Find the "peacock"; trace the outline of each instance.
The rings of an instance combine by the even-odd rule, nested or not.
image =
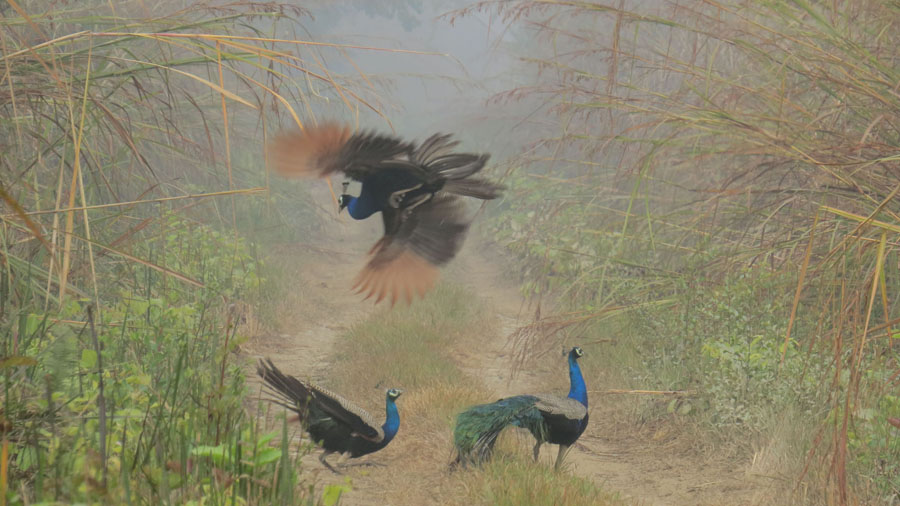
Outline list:
[[[456,463],[479,463],[489,458],[499,435],[505,427],[511,425],[528,429],[536,439],[534,450],[534,460],[538,459],[540,448],[543,443],[559,444],[559,450],[555,466],[558,470],[568,449],[583,433],[588,423],[588,403],[586,386],[577,360],[584,355],[581,347],[574,347],[568,353],[568,364],[570,380],[570,390],[567,397],[550,394],[520,395],[501,399],[493,403],[473,406],[459,414],[454,432],[454,443],[458,454]]]
[[[488,154],[452,153],[459,142],[444,134],[435,134],[419,145],[394,137],[368,132],[351,134],[349,127],[332,124],[324,124],[318,127],[307,127],[304,131],[280,134],[271,145],[270,151],[277,170],[283,175],[297,177],[328,177],[337,172],[362,183],[358,197],[347,194],[348,182],[343,182],[343,191],[338,200],[339,212],[346,209],[353,219],[362,220],[381,212],[385,234],[369,251],[369,260],[354,282],[353,288],[369,297],[376,296],[376,304],[387,297],[393,305],[401,296],[410,304],[414,295],[423,296],[436,282],[439,268],[451,260],[460,249],[469,225],[462,196],[488,200],[497,198],[503,189],[502,185],[475,176],[490,158]]]
[[[297,413],[304,428],[316,442],[322,446],[324,450],[318,460],[331,471],[340,474],[325,459],[332,453],[348,453],[352,459],[381,450],[391,442],[398,432],[400,421],[396,401],[403,391],[396,389],[389,389],[386,394],[386,421],[380,427],[369,413],[340,396],[314,384],[282,373],[269,359],[259,361],[257,371],[279,399],[272,401]]]

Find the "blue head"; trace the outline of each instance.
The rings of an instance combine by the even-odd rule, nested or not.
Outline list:
[[[367,218],[379,210],[373,203],[371,198],[365,199],[347,194],[342,194],[338,197],[339,213],[346,208],[351,217],[357,220],[361,220]]]
[[[355,200],[355,197],[345,193],[342,193],[338,198],[339,209],[339,213],[343,211],[350,204],[352,200]]]
[[[586,385],[583,378],[578,361],[584,354],[583,350],[577,346],[572,348],[568,355],[568,361],[570,381],[570,391],[568,397],[577,400],[587,407],[588,404]]]
[[[360,219],[355,216],[357,197],[352,196],[347,193],[350,182],[344,181],[342,184],[342,194],[338,197],[339,213],[343,211],[344,209],[349,207],[348,212],[353,218]]]
[[[385,436],[383,442],[384,446],[391,441],[398,431],[400,422],[398,409],[396,403],[396,401],[403,392],[402,390],[392,388],[386,392],[386,420],[382,427]]]

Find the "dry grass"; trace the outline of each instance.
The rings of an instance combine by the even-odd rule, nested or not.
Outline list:
[[[579,312],[545,317],[523,335],[530,343],[545,337],[536,350],[548,349],[569,330],[657,302],[659,312],[675,311],[685,291],[737,275],[764,277],[773,273],[796,273],[793,303],[775,309],[786,324],[781,336],[765,336],[766,342],[805,353],[798,377],[828,367],[818,381],[831,384],[827,404],[813,416],[826,423],[812,440],[795,442],[813,445],[806,459],[835,503],[883,499],[899,493],[893,468],[877,464],[878,459],[896,460],[900,446],[885,439],[886,417],[898,415],[895,397],[898,361],[892,335],[900,286],[897,261],[900,216],[897,145],[900,134],[900,107],[896,2],[880,0],[825,2],[683,1],[667,4],[623,1],[612,4],[529,0],[512,2],[483,2],[477,5],[534,32],[527,59],[542,78],[537,88],[511,90],[496,99],[502,103],[523,102],[548,114],[531,123],[537,133],[509,193],[512,210],[499,228],[525,260],[526,289],[533,295],[560,294]],[[871,497],[873,479],[882,485],[882,498]],[[671,332],[670,350],[682,345],[676,332]],[[774,374],[793,368],[783,359]],[[856,497],[854,484],[867,490]],[[716,334],[701,337],[713,343]],[[864,436],[853,427],[866,427]]]
[[[268,317],[244,309],[249,302],[267,302],[260,289],[259,257],[241,232],[258,239],[285,221],[283,185],[271,188],[264,147],[271,131],[314,124],[320,111],[357,118],[361,109],[380,115],[381,97],[365,76],[334,74],[323,62],[378,48],[354,48],[305,40],[297,23],[307,12],[290,4],[247,2],[222,4],[166,2],[155,4],[89,1],[36,5],[9,2],[0,18],[0,257],[0,356],[25,358],[5,375],[6,391],[4,445],[13,467],[0,466],[0,481],[13,501],[112,502],[185,502],[200,498],[214,505],[241,498],[260,503],[306,499],[288,459],[258,464],[249,472],[231,453],[257,447],[258,428],[236,408],[244,389],[231,352]],[[97,322],[99,346],[82,339],[88,306]],[[291,202],[306,222],[314,222],[318,207],[299,198]],[[229,453],[190,460],[195,449]]]
[[[528,462],[530,444],[523,439],[510,437],[501,448],[504,457],[482,469],[450,471],[449,466],[453,459],[452,430],[456,414],[465,407],[486,401],[489,395],[479,381],[461,371],[453,360],[456,350],[476,347],[489,335],[493,335],[492,320],[477,297],[459,286],[444,282],[422,300],[390,311],[380,311],[356,325],[336,344],[333,357],[335,374],[331,381],[335,388],[353,398],[370,399],[366,407],[376,414],[383,410],[372,388],[380,392],[389,387],[405,388],[405,394],[400,398],[401,428],[396,439],[373,459],[389,466],[389,470],[373,470],[370,478],[361,481],[349,499],[377,496],[379,501],[388,504],[523,504],[604,504],[595,501],[609,498],[588,481],[554,473],[551,467]],[[377,491],[368,489],[372,479],[378,483]],[[506,455],[503,449],[520,457]]]

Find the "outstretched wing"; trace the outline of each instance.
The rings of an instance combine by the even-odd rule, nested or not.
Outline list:
[[[363,437],[377,442],[384,438],[384,433],[369,413],[337,394],[309,382],[302,381],[292,376],[284,374],[268,359],[258,361],[257,372],[280,399],[277,403],[296,412],[304,419],[310,411],[320,411],[338,423],[346,426],[353,432]]]
[[[270,157],[276,170],[283,175],[290,177],[326,177],[336,172],[342,172],[352,179],[361,180],[369,173],[390,162],[408,163],[414,149],[412,145],[396,137],[364,132],[351,135],[349,127],[335,124],[324,124],[317,127],[308,127],[303,131],[288,132],[278,135],[269,146]]]
[[[421,296],[434,286],[438,275],[437,268],[452,259],[460,249],[468,228],[464,203],[456,197],[439,192],[428,202],[409,210],[388,208],[382,211],[386,235],[373,247],[371,258],[356,279],[354,286],[360,293],[365,293],[367,298],[375,296],[377,303],[389,296],[392,306],[401,296],[411,303],[414,294]]]

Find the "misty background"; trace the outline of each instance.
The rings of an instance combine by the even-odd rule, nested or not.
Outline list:
[[[413,502],[436,489],[451,504],[621,504],[606,487],[648,502],[788,504],[896,504],[900,495],[900,357],[898,353],[900,190],[900,36],[897,0],[790,1],[618,0],[609,3],[532,0],[485,2],[366,1],[262,2],[31,1],[0,4],[0,366],[5,384],[0,434],[10,467],[0,466],[0,495],[10,504],[50,501],[166,502],[335,503],[343,493]],[[331,119],[419,142],[440,131],[461,139],[460,150],[492,154],[484,175],[507,185],[504,195],[476,210],[464,261],[450,262],[434,295],[394,312],[353,299],[341,275],[350,276],[381,229],[379,219],[354,222],[338,215],[325,182],[287,180],[271,171],[266,146],[280,130]],[[324,480],[302,460],[309,453],[251,405],[253,354],[275,350],[353,399],[371,399],[374,383],[395,382],[409,388],[408,442],[398,441],[389,472],[357,475],[354,483]],[[447,453],[454,413],[498,394],[484,371],[509,373],[512,385],[559,389],[559,349],[584,344],[589,388],[602,394],[572,471],[555,475],[515,446],[484,470],[444,477],[437,462],[415,460]],[[465,283],[480,267],[510,282],[506,305],[519,309],[515,319],[479,298],[498,287]],[[408,498],[391,495],[406,472],[418,486]],[[317,363],[298,362],[312,348]]]

